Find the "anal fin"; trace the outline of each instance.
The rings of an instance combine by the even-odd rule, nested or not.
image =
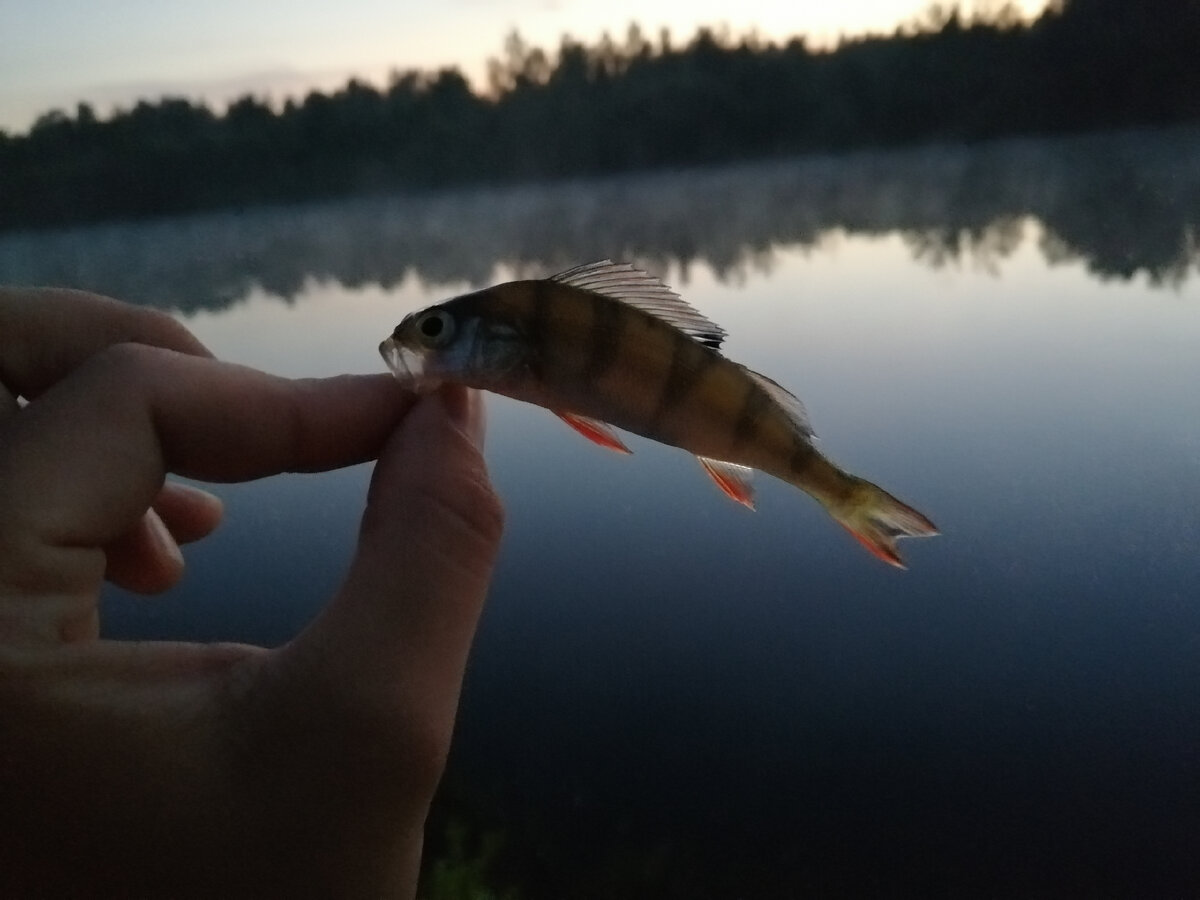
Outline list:
[[[569,426],[589,440],[603,447],[625,454],[631,454],[631,452],[618,437],[614,428],[610,425],[601,421],[569,412],[555,411],[555,415],[562,419]]]
[[[735,501],[753,510],[755,508],[753,487],[750,482],[754,470],[749,467],[714,459],[698,456],[697,459],[706,472],[726,495]]]

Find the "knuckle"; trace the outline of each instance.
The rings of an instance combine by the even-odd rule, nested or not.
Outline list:
[[[505,518],[503,506],[481,463],[463,475],[456,487],[449,504],[467,528],[489,544],[499,542],[503,530]]]
[[[421,479],[416,501],[424,507],[426,515],[431,515],[455,532],[456,538],[488,547],[498,544],[504,528],[504,512],[503,507],[488,478],[481,459],[476,458],[471,464],[454,468],[435,479]]]
[[[284,401],[277,406],[274,412],[275,420],[274,426],[282,458],[289,460],[303,460],[312,444],[312,434],[299,401],[291,395],[285,395]]]
[[[453,546],[456,553],[474,549],[489,557],[501,538],[505,518],[503,506],[489,480],[484,462],[473,446],[468,452],[447,454],[446,463],[433,472],[415,468],[406,472],[402,495],[405,509],[400,512],[381,498],[371,498],[365,513],[363,527],[366,532],[385,531],[398,512],[421,527],[418,533],[432,544]]]
[[[120,379],[127,379],[151,366],[158,351],[143,344],[126,342],[107,346],[95,354],[90,364],[107,375]]]
[[[170,315],[160,310],[147,307],[138,307],[141,320],[141,324],[148,337],[154,337],[161,336],[168,339],[183,340],[190,338],[190,333],[186,328]]]
[[[193,354],[202,352],[203,348],[187,329],[166,314],[158,311],[144,310],[144,314],[156,320],[153,324],[135,328],[122,335],[122,339],[109,344],[97,350],[88,362],[106,372],[119,377],[131,377],[159,365],[172,354],[178,352]]]
[[[118,333],[124,341],[188,353],[205,353],[204,348],[191,332],[180,322],[164,311],[150,307],[122,305],[123,322]]]

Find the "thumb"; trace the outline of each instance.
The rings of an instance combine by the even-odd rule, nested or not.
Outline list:
[[[484,429],[483,399],[474,391],[451,386],[421,400],[394,433],[381,454],[373,476],[355,558],[341,591],[318,619],[283,652],[308,678],[322,681],[314,695],[341,697],[354,709],[385,716],[390,726],[433,743],[424,749],[441,756],[448,747],[467,657],[488,588],[502,530],[503,512],[489,482],[481,452]]]

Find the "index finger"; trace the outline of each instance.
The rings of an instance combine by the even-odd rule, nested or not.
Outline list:
[[[181,324],[165,313],[150,308],[134,306],[84,291],[50,288],[0,288],[0,385],[6,386],[12,394],[32,399],[75,369],[91,356],[109,346],[129,342],[164,348],[191,355],[208,357],[212,354]]]
[[[18,568],[18,574],[38,584],[59,572],[96,570],[96,559],[83,567],[65,565],[58,554],[41,555],[38,548],[69,552],[101,548],[128,530],[152,503],[168,471],[208,481],[246,480],[285,471],[310,471],[338,467],[374,458],[387,437],[414,400],[389,374],[292,381],[232,364],[123,343],[100,354],[8,421],[0,458],[0,558],[31,561],[34,569]]]

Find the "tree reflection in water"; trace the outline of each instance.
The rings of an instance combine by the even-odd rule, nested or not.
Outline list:
[[[391,288],[410,276],[428,286],[489,283],[499,265],[530,276],[544,274],[603,256],[635,261],[661,272],[674,263],[685,273],[691,263],[706,263],[720,280],[736,280],[749,269],[770,269],[776,249],[815,246],[833,230],[859,234],[902,233],[916,260],[936,267],[969,262],[995,273],[1021,244],[1028,219],[1041,223],[1040,250],[1049,263],[1079,260],[1099,279],[1128,279],[1142,274],[1156,285],[1180,284],[1200,262],[1200,131],[1178,130],[1050,140],[1014,140],[973,147],[939,146],[896,152],[810,158],[656,174],[260,209],[124,224],[0,236],[0,283],[70,285],[183,312],[224,308],[243,300],[255,287],[289,302],[312,280]]]

